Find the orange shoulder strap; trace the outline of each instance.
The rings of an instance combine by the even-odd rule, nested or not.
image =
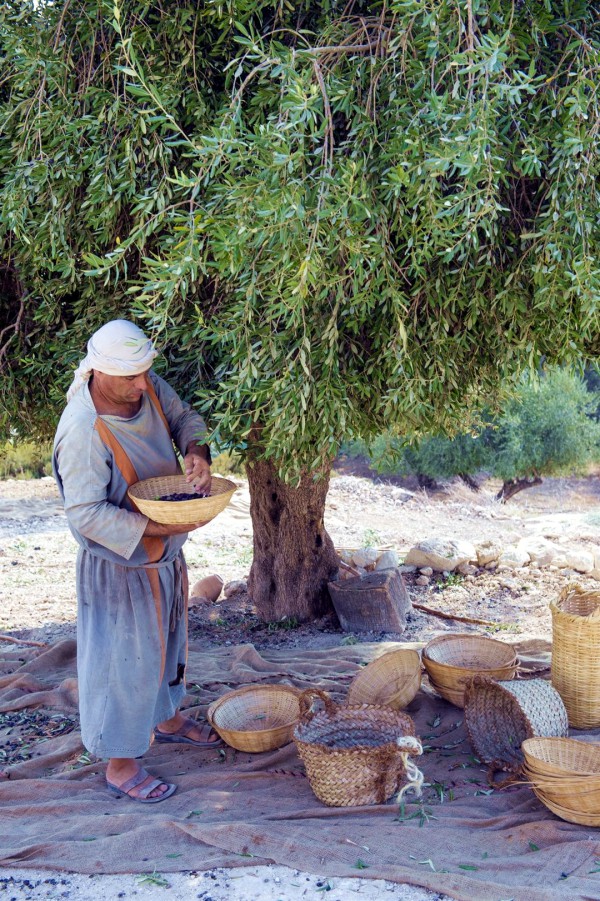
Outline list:
[[[129,457],[114,434],[101,418],[97,417],[94,426],[103,442],[111,451],[116,465],[129,487],[139,480],[137,473]],[[157,562],[161,558],[164,551],[164,541],[159,537],[144,537],[142,541],[150,562]]]
[[[169,435],[171,435],[171,430],[163,411],[154,387],[151,380],[148,377],[147,381],[148,385],[147,393],[151,401],[155,407],[161,418]]]

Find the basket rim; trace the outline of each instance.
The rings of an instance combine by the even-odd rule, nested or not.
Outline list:
[[[187,483],[185,473],[176,473],[167,475],[150,477],[145,479],[141,479],[129,486],[128,491],[134,498],[138,498],[150,503],[169,503],[164,501],[157,501],[152,498],[141,496],[136,493],[142,485],[152,485],[161,482],[166,483],[170,482],[175,485],[181,484],[183,480],[187,488],[191,483]],[[229,490],[233,491],[237,490],[238,486],[230,480],[224,477],[215,475],[211,475],[211,486],[214,481],[219,485],[228,486],[225,491],[221,491],[220,494],[224,494]],[[210,498],[195,497],[191,496],[189,501],[194,501],[209,500]],[[176,503],[188,503],[188,501],[182,501]]]
[[[263,728],[247,729],[239,729],[215,724],[214,719],[215,713],[226,703],[245,694],[257,693],[261,688],[272,692],[292,695],[298,698],[302,691],[296,687],[272,683],[258,683],[231,690],[215,700],[207,708],[207,718],[211,725],[218,729],[220,733],[239,733],[244,735],[259,734],[265,735],[280,729],[288,729],[297,722],[297,716],[288,723]]]

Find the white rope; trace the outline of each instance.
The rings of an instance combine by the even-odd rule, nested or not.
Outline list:
[[[408,782],[399,792],[396,800],[399,804],[403,798],[405,792],[410,789],[414,790],[416,797],[421,797],[424,775],[410,758],[411,754],[421,755],[423,752],[423,748],[419,740],[411,736],[404,736],[397,739],[397,744],[401,751],[400,756],[404,766]]]

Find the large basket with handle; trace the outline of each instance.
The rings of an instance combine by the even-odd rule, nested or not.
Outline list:
[[[422,754],[422,747],[415,735],[414,723],[409,715],[391,708],[372,705],[336,705],[325,692],[318,689],[307,689],[300,695],[300,716],[294,732],[294,740],[300,757],[304,764],[309,782],[316,797],[328,806],[359,806],[385,803],[406,781],[401,793],[411,786],[419,794],[423,776],[409,757]]]
[[[573,583],[564,587],[557,600],[550,603],[552,619],[552,645],[551,682],[563,699],[568,715],[570,725],[576,728],[594,728],[600,725],[600,590],[586,590]]]

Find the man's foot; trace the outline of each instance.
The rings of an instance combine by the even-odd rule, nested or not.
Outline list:
[[[144,768],[138,767],[133,776],[122,781],[112,781],[116,778],[110,774],[107,768],[106,784],[110,791],[118,797],[125,796],[140,803],[157,803],[171,796],[176,791],[177,785],[163,782],[149,774]]]
[[[173,743],[186,743],[203,748],[220,747],[222,743],[217,733],[212,729],[208,723],[200,723],[178,712],[171,719],[159,724],[154,731],[156,742]]]

